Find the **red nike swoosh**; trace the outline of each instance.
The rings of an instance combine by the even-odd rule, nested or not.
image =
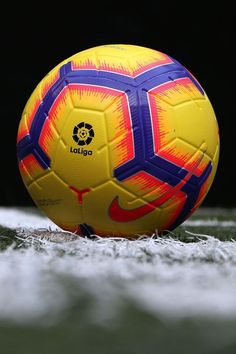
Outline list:
[[[164,203],[173,196],[176,192],[182,188],[191,177],[204,156],[202,156],[188,173],[183,180],[182,180],[174,187],[170,186],[170,190],[162,196],[157,198],[150,202],[148,202],[144,205],[134,209],[124,209],[120,206],[119,201],[119,196],[115,197],[110,206],[109,210],[109,214],[111,218],[115,221],[120,222],[126,222],[133,221],[148,214]]]

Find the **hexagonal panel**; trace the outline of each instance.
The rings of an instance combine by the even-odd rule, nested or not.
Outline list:
[[[218,143],[218,126],[216,121],[214,112],[210,103],[208,99],[203,100],[199,100],[197,106],[194,101],[190,101],[175,107],[175,114],[174,118],[176,123],[176,133],[177,137],[186,142],[197,148],[203,143],[207,144],[205,153],[209,155],[211,159],[214,156],[216,147]]]
[[[93,110],[79,109],[74,108],[68,117],[64,128],[61,134],[61,140],[57,147],[56,153],[54,157],[54,161],[53,168],[56,172],[66,183],[79,189],[89,188],[110,178],[110,172],[108,154],[106,143],[107,142],[106,131],[104,120],[104,113]],[[83,129],[79,130],[78,126],[80,123],[84,123],[84,131],[89,134],[86,125],[90,127],[93,131],[93,136],[89,141],[86,137],[78,142],[74,139],[75,135],[75,127],[77,134],[82,134]],[[79,142],[83,142],[85,145],[78,145]]]

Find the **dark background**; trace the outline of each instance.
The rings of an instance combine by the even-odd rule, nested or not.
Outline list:
[[[2,15],[1,28],[2,89],[1,98],[1,143],[0,205],[34,205],[21,180],[17,166],[15,145],[17,130],[21,114],[28,98],[39,81],[56,65],[63,60],[81,50],[98,45],[112,43],[124,43],[141,45],[165,52],[178,60],[190,70],[198,79],[210,98],[216,114],[220,128],[221,144],[220,162],[214,183],[204,202],[204,206],[235,206],[235,189],[236,171],[234,167],[235,159],[235,101],[235,42],[234,11],[227,3],[211,2],[212,6],[208,8],[206,3],[192,2],[164,2],[155,1],[155,3],[129,3],[130,10],[126,8],[128,3],[104,2],[96,6],[91,2],[86,6],[81,7],[79,1],[76,5],[70,2],[54,5],[51,12],[46,6],[37,2],[27,7],[11,3]]]

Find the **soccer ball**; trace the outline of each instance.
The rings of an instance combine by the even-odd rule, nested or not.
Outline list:
[[[37,206],[43,210],[50,219],[63,229],[85,236],[93,235],[108,236],[136,237],[143,235],[161,234],[165,231],[174,229],[190,216],[202,202],[213,182],[219,157],[219,138],[217,121],[209,99],[199,83],[189,71],[173,58],[156,50],[132,45],[104,45],[79,52],[57,66],[39,83],[26,104],[19,126],[17,141],[17,152],[20,172],[26,187]]]

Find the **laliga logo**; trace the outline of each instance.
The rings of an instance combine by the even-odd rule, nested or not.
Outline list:
[[[82,122],[80,123],[74,127],[73,132],[73,138],[75,142],[79,145],[89,145],[91,142],[94,136],[94,130],[93,130],[91,125],[87,123]]]
[[[83,122],[81,122],[73,128],[73,134],[72,136],[73,140],[78,144],[76,145],[82,146],[89,145],[94,137],[94,132],[93,128],[90,124]],[[83,148],[74,148],[70,147],[70,152],[73,153],[83,155],[83,156],[92,155],[92,151]]]

